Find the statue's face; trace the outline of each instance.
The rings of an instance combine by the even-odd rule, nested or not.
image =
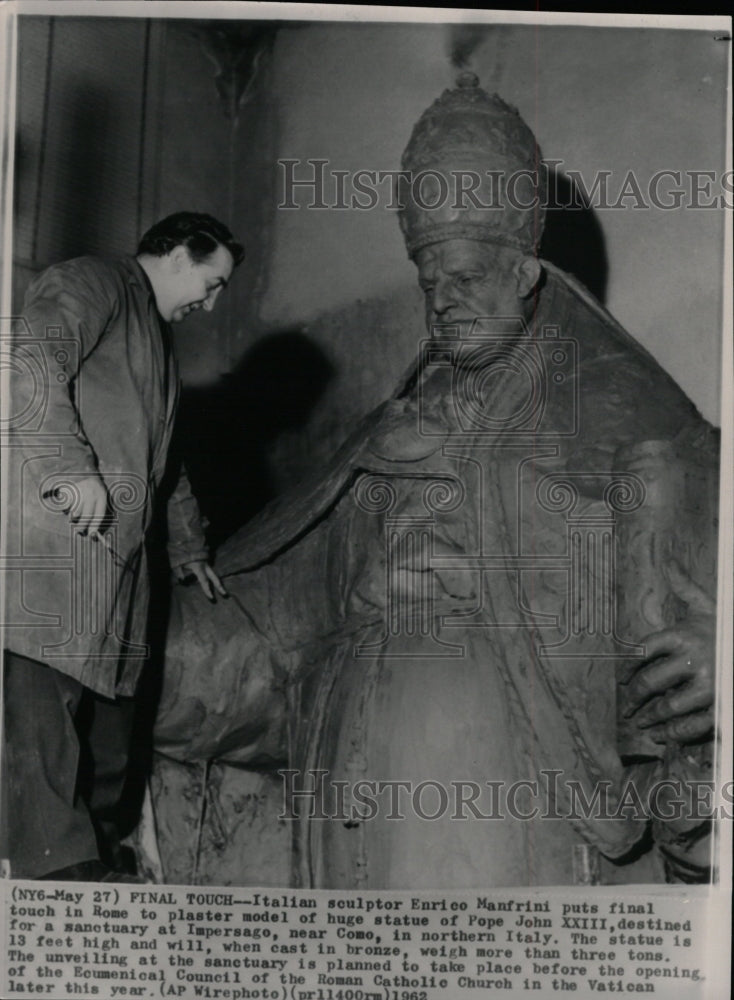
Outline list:
[[[520,296],[528,291],[523,284],[523,277],[519,270],[523,259],[521,254],[497,245],[464,239],[457,239],[439,243],[421,250],[416,257],[419,283],[424,292],[427,329],[433,337],[442,337],[442,326],[458,326],[460,337],[468,337],[475,320],[490,320],[523,316],[527,305]]]

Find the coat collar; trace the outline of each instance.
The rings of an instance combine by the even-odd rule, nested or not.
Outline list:
[[[135,256],[129,255],[120,258],[120,262],[127,273],[127,279],[129,283],[141,286],[154,298],[153,288],[147,275]]]
[[[153,287],[145,271],[139,263],[135,256],[128,255],[118,259],[126,273],[126,277],[129,284],[140,288],[147,297],[150,308],[157,317],[162,328],[168,328],[169,325],[160,315],[157,308],[157,304]]]

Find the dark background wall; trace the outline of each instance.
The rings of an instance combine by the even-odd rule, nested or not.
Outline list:
[[[54,261],[81,253],[132,252],[140,235],[158,217],[185,207],[211,212],[227,221],[247,245],[248,257],[214,315],[190,317],[175,333],[186,391],[181,437],[191,456],[192,475],[218,540],[334,450],[365,412],[389,394],[423,336],[420,299],[393,212],[278,210],[284,189],[279,157],[329,159],[331,169],[396,169],[413,124],[427,105],[454,81],[458,65],[470,64],[486,87],[517,106],[537,135],[544,154],[591,179],[597,169],[611,170],[617,188],[630,168],[645,181],[658,169],[721,169],[724,153],[726,47],[705,32],[553,27],[319,23],[309,24],[21,16],[19,22],[14,284],[16,309],[31,275]],[[681,383],[709,419],[718,422],[723,213],[709,210],[625,210],[556,215],[543,252],[578,274]]]

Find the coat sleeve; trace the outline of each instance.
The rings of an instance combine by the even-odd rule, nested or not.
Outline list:
[[[185,469],[182,464],[177,484],[168,502],[167,516],[168,520],[168,555],[171,569],[175,569],[187,563],[202,560],[208,560],[209,552],[204,533],[204,527],[198,505],[191,488]]]
[[[14,413],[24,411],[25,406],[34,409],[39,397],[39,392],[43,392],[42,422],[37,432],[46,435],[60,435],[63,445],[57,463],[57,470],[62,473],[94,473],[97,469],[97,458],[85,432],[74,397],[75,381],[85,358],[95,349],[113,316],[115,308],[114,297],[101,269],[92,261],[78,260],[51,268],[42,274],[29,288],[24,305],[24,334],[16,339],[14,345],[16,360],[11,377],[11,392]]]

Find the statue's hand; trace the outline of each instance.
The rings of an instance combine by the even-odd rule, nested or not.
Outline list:
[[[646,655],[628,683],[629,710],[625,714],[662,741],[692,742],[709,736],[714,728],[716,604],[683,570],[677,563],[671,562],[666,572],[672,591],[688,604],[688,615],[685,621],[645,638]]]
[[[183,564],[174,570],[174,574],[178,582],[184,582],[189,577],[194,577],[200,586],[202,591],[209,601],[213,603],[216,601],[215,590],[221,597],[228,597],[228,594],[218,575],[206,561],[202,559]]]

